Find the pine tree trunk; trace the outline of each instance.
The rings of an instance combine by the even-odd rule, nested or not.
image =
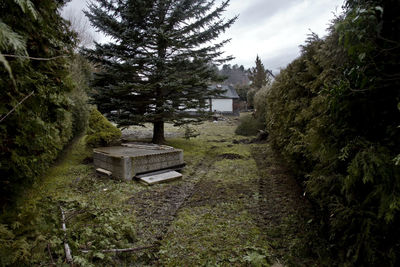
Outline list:
[[[164,122],[162,121],[158,121],[153,123],[153,136],[152,143],[158,144],[162,144],[165,143],[164,132]]]

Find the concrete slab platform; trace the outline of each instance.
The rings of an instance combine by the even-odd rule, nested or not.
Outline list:
[[[137,143],[128,143],[121,146],[94,148],[93,153],[93,160],[95,168],[100,168],[112,173],[112,177],[124,180],[131,180],[135,175],[165,169],[173,169],[181,167],[184,165],[183,156],[183,150],[167,146],[160,146],[155,144]]]
[[[156,184],[170,181],[178,179],[182,177],[182,174],[172,170],[168,170],[170,171],[159,172],[155,172],[137,176],[140,181],[148,185],[152,185]]]

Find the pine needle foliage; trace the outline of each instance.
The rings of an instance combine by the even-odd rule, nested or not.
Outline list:
[[[398,227],[400,220],[400,169],[395,160],[400,151],[399,111],[397,107],[400,99],[400,79],[397,71],[400,60],[400,20],[396,12],[400,7],[398,1],[347,1],[344,15],[336,20],[330,29],[330,33],[324,40],[312,34],[302,48],[301,56],[292,62],[276,79],[267,95],[266,121],[271,140],[293,167],[294,172],[319,211],[321,230],[330,244],[330,251],[337,260],[336,264],[348,266],[398,266],[400,261],[400,231]]]
[[[93,83],[94,93],[93,98],[100,112],[106,113],[109,118],[120,126],[141,125],[146,122],[154,123],[153,142],[160,143],[164,141],[164,122],[172,122],[178,125],[199,121],[200,118],[192,118],[185,110],[207,106],[205,99],[221,92],[217,90],[207,90],[207,86],[214,81],[219,81],[220,78],[212,67],[212,63],[222,63],[230,59],[230,55],[224,58],[221,49],[229,40],[215,42],[216,38],[234,23],[236,17],[226,20],[221,17],[229,2],[225,1],[215,8],[214,1],[199,0],[157,0],[143,1],[139,0],[121,1],[111,1],[100,0],[89,5],[89,10],[86,14],[95,27],[113,40],[106,44],[96,44],[95,49],[85,51],[89,59],[99,64],[102,68],[95,76]]]

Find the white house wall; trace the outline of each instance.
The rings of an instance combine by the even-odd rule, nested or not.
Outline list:
[[[205,99],[206,108],[195,109],[195,108],[186,109],[185,111],[188,112],[195,112],[199,110],[205,111],[209,111],[209,99]],[[182,105],[181,107],[183,107]]]
[[[212,111],[223,112],[233,112],[233,100],[231,99],[212,99]]]

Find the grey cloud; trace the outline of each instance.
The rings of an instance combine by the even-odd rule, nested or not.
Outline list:
[[[285,50],[280,53],[273,56],[272,57],[267,54],[264,54],[260,55],[260,57],[265,67],[266,68],[272,70],[273,74],[278,74],[280,71],[280,69],[284,68],[295,59],[300,55],[300,50],[297,46],[297,50],[296,48],[290,49]]]
[[[272,16],[278,13],[283,11],[288,8],[292,5],[302,1],[296,0],[282,0],[278,1],[274,0],[258,0],[251,2],[253,3],[239,14],[239,19],[238,23],[248,26],[260,24]]]

